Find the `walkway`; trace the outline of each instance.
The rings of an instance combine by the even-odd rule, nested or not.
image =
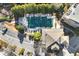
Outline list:
[[[5,22],[4,25],[5,27],[12,31],[18,32],[15,27],[15,24],[9,22]]]

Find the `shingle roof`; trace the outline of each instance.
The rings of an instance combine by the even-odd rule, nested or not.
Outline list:
[[[47,47],[56,41],[64,34],[63,29],[43,29],[43,31],[47,34],[49,38],[52,38],[50,39],[47,38],[45,39],[46,43],[46,47]]]

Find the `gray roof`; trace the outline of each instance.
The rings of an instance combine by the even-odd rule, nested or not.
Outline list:
[[[56,41],[58,41],[59,38],[64,34],[63,29],[43,29],[43,31],[49,36],[46,36],[45,43],[46,43],[46,47],[47,47]]]
[[[70,8],[66,14],[65,17],[74,21],[79,22],[79,4],[75,7],[77,8],[72,7],[76,4],[73,4]],[[68,12],[69,14],[68,16],[67,14]]]

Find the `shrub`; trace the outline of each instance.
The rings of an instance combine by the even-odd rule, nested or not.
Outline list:
[[[18,24],[15,25],[15,26],[17,30],[21,33],[25,32],[24,31],[24,27],[22,25]]]
[[[34,40],[36,41],[40,41],[41,37],[41,33],[39,32],[34,32],[33,37]]]
[[[28,57],[29,56],[32,56],[34,54],[31,52],[27,52]]]
[[[2,41],[0,39],[0,50],[2,47]]]
[[[23,55],[25,50],[24,48],[20,48],[19,55]]]
[[[7,48],[8,44],[5,42],[3,42],[3,47]]]
[[[7,48],[8,44],[4,41],[0,40],[0,48],[3,47]]]
[[[11,18],[8,16],[2,16],[4,17],[0,17],[0,21],[11,21]]]
[[[11,46],[10,47],[11,51],[15,52],[15,49],[18,47],[15,45]]]
[[[0,20],[8,20],[8,18],[3,16],[4,17],[0,17]]]

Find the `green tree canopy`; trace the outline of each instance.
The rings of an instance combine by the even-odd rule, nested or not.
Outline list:
[[[23,17],[25,13],[26,14],[33,14],[40,13],[44,14],[51,13],[52,14],[53,13],[55,9],[54,10],[54,5],[52,4],[43,4],[45,3],[41,4],[36,4],[32,3],[34,4],[28,4],[16,5],[15,6],[11,8],[11,10],[15,17]]]
[[[16,4],[15,6],[11,8],[11,10],[15,17],[20,17],[24,16],[25,11],[24,10],[24,5],[19,5],[17,6]]]
[[[41,33],[39,32],[34,32],[33,37],[34,40],[36,41],[40,41],[41,37]]]
[[[56,12],[63,12],[65,6],[67,6],[68,9],[69,5],[67,4],[60,4],[62,3],[58,4],[54,4],[44,3],[40,4],[30,3],[28,4],[16,5],[11,8],[11,10],[15,17],[22,17],[26,14],[35,14],[39,13],[46,14],[52,14]]]

